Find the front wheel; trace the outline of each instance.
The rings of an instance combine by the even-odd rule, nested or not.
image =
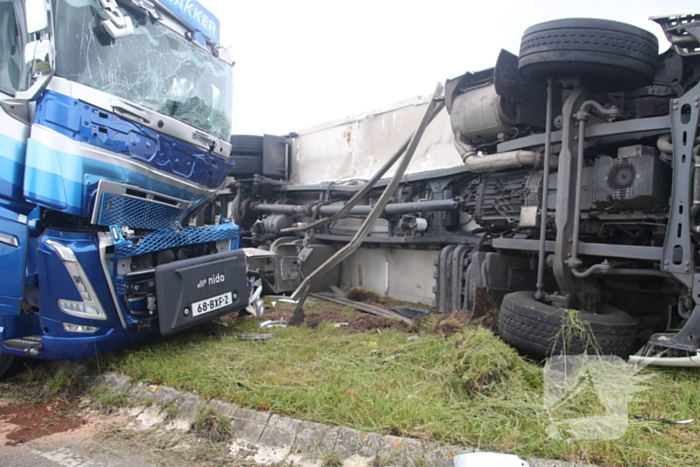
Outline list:
[[[618,309],[608,306],[603,306],[600,314],[579,311],[575,320],[571,311],[542,303],[535,299],[534,292],[521,291],[506,295],[503,300],[500,312],[498,331],[503,340],[517,349],[536,356],[544,357],[563,353],[570,354],[596,353],[626,357],[632,353],[638,331],[638,321],[628,314]]]

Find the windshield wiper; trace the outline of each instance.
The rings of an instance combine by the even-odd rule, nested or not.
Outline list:
[[[102,21],[102,27],[114,40],[133,35],[134,31],[132,20],[128,15],[124,15],[119,9],[115,0],[98,0],[99,5],[101,6],[103,15],[105,15],[108,19]]]
[[[154,21],[160,20],[162,18],[160,14],[157,10],[154,3],[148,0],[119,0],[119,2],[124,4],[134,9],[139,10],[150,17]]]

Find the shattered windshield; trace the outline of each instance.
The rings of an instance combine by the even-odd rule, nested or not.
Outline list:
[[[54,0],[56,49],[57,60],[56,75],[117,96],[179,120],[228,142],[230,132],[232,83],[231,66],[209,54],[162,24],[139,12],[123,10],[124,14],[129,14],[134,24],[134,35],[115,40],[106,34],[101,25],[105,19],[96,0]]]

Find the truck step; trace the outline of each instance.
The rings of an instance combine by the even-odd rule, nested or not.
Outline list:
[[[36,351],[40,350],[42,345],[42,336],[38,335],[32,335],[23,337],[4,340],[4,345],[8,348],[20,350],[27,352],[31,349],[35,349],[33,350]]]

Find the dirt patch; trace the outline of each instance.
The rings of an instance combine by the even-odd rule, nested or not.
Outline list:
[[[331,324],[342,323],[349,323],[342,328],[354,333],[371,332],[380,329],[390,329],[400,332],[413,332],[419,329],[423,332],[448,337],[458,333],[470,326],[478,325],[496,333],[498,325],[498,308],[493,308],[477,318],[471,313],[461,310],[446,314],[431,314],[425,317],[413,319],[413,323],[409,324],[401,321],[377,316],[367,313],[360,313],[353,318],[341,312],[316,308],[311,310],[305,309],[305,316],[304,323],[309,326],[316,326],[323,322]],[[267,307],[262,317],[257,317],[244,314],[239,317],[238,313],[233,313],[222,317],[221,321],[229,325],[240,319],[248,319],[260,322],[271,320],[288,320],[293,312],[292,303],[283,307]],[[362,294],[362,297],[366,303],[372,303],[372,299]],[[361,294],[366,291],[360,288],[352,289]]]
[[[305,323],[309,326],[316,326],[322,322],[326,322],[332,324],[343,323],[347,323],[351,321],[349,317],[341,313],[336,312],[332,311],[318,310],[312,310],[314,311],[305,312]]]
[[[481,287],[475,288],[474,307],[474,323],[486,328],[497,334],[500,306],[506,291]]]
[[[217,319],[222,323],[226,325],[230,325],[234,323],[239,319],[239,315],[238,312],[234,312],[220,317],[220,318]]]
[[[380,329],[390,329],[401,332],[407,332],[409,329],[409,324],[402,321],[386,318],[369,314],[363,314],[358,316],[350,322],[347,328],[350,332],[359,333],[368,332]]]
[[[472,320],[472,324],[476,324],[488,329],[496,334],[498,333],[499,309],[495,308],[490,310],[485,314],[479,317]]]
[[[350,321],[349,317],[339,312],[323,310],[304,310],[304,323],[310,326],[315,326],[323,322],[327,322],[332,324],[337,323],[346,323]],[[231,324],[239,319],[247,319],[259,322],[283,320],[288,321],[294,310],[273,308],[266,308],[263,316],[256,316],[244,315],[239,318],[236,314],[226,315],[222,321],[227,324]]]
[[[451,336],[463,330],[469,325],[474,323],[472,314],[462,310],[457,310],[453,312],[445,314],[434,314],[421,318],[417,318],[413,320],[414,322],[413,326],[420,328],[423,332],[440,335],[447,337]]]
[[[71,407],[67,402],[61,401],[48,404],[8,406],[0,407],[0,441],[4,441],[4,445],[16,445],[39,438],[76,429],[82,426],[86,422],[71,412]]]
[[[379,295],[376,292],[359,287],[355,287],[350,289],[349,289],[346,295],[349,300],[360,302],[373,303],[379,303],[381,299]]]

